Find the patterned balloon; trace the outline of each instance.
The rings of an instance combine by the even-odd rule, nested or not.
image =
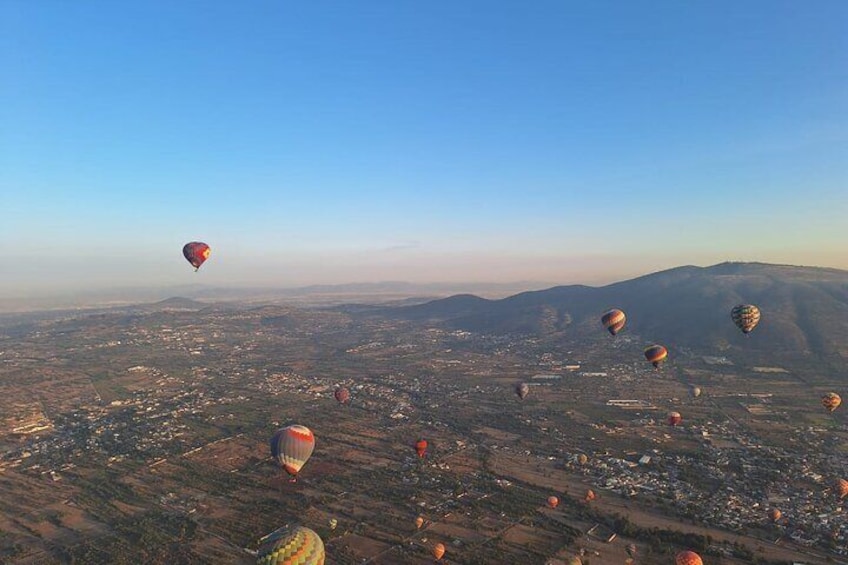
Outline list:
[[[582,561],[579,556],[574,556],[569,559],[568,564],[569,565],[582,565]]]
[[[415,521],[416,528],[419,529],[424,525],[424,519],[422,516],[418,516]]]
[[[443,543],[437,543],[433,548],[432,552],[434,557],[439,560],[444,556],[446,549]]]
[[[581,465],[585,465],[588,461],[588,456],[582,453],[577,456],[577,462]]]
[[[675,565],[703,565],[703,562],[701,558],[697,553],[688,550],[678,553],[675,559]]]
[[[210,248],[206,243],[200,242],[191,242],[184,245],[183,250],[183,255],[197,271],[204,262],[209,258],[210,252]]]
[[[673,411],[668,414],[667,421],[668,425],[675,426],[679,425],[682,421],[682,417],[679,412]]]
[[[652,345],[645,349],[644,353],[647,360],[657,369],[661,363],[665,361],[668,355],[667,349],[661,345]]]
[[[627,553],[629,557],[634,557],[637,553],[637,546],[634,544],[630,544],[625,547]]]
[[[557,507],[559,503],[559,499],[555,496],[551,496],[547,498],[547,503],[550,508],[554,509]]]
[[[344,387],[341,387],[335,390],[334,397],[340,404],[344,404],[348,402],[350,398],[350,393],[348,389]]]
[[[836,490],[840,498],[844,498],[848,493],[848,482],[847,480],[839,478],[836,484]]]
[[[338,524],[338,520],[334,518],[329,520],[329,525],[331,530],[335,530],[337,528]]]
[[[516,384],[515,391],[518,396],[523,400],[529,393],[529,385],[523,382]]]
[[[271,439],[270,444],[272,455],[286,472],[295,478],[300,470],[310,457],[314,449],[315,441],[313,433],[306,426],[296,425],[291,425],[277,431]]]
[[[596,498],[594,491],[590,489],[586,491],[585,500],[586,502],[590,502]]]
[[[601,318],[601,322],[606,329],[614,336],[625,326],[626,318],[624,312],[618,309],[612,309],[605,313]]]
[[[262,539],[257,558],[256,565],[323,565],[325,561],[325,552],[324,545],[320,537],[312,530],[303,526],[291,527],[287,526],[279,529]]]
[[[841,404],[841,397],[834,392],[829,392],[824,395],[821,400],[821,404],[830,412],[832,412],[838,408]]]
[[[734,323],[741,329],[744,334],[750,333],[756,326],[759,322],[761,316],[760,311],[757,306],[746,304],[734,306],[731,312],[731,317]]]

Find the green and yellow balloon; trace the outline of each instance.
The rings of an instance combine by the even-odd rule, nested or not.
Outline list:
[[[256,561],[257,565],[325,565],[325,552],[324,545],[320,537],[311,529],[301,526],[285,526],[262,538]]]

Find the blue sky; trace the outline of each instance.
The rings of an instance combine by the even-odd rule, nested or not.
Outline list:
[[[214,254],[198,275],[208,284],[290,285],[378,280],[605,282],[680,264],[709,264],[725,260],[757,260],[848,268],[844,237],[848,196],[848,2],[480,2],[476,1],[250,2],[76,2],[7,0],[0,3],[0,259],[4,266],[0,292],[199,282],[179,253],[184,242],[207,240]]]

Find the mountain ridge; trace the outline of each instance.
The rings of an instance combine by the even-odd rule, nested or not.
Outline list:
[[[589,335],[600,328],[600,316],[609,308],[621,308],[629,318],[625,330],[677,346],[696,346],[722,350],[736,343],[738,331],[730,321],[730,310],[735,304],[748,303],[758,304],[764,316],[748,346],[848,357],[848,339],[845,335],[845,322],[848,318],[848,271],[831,268],[739,262],[725,262],[706,267],[685,265],[602,286],[568,285],[521,293],[498,300],[487,300],[471,295],[459,295],[418,305],[384,310],[383,314],[393,317],[432,322],[451,328],[488,333],[514,333],[573,336]]]

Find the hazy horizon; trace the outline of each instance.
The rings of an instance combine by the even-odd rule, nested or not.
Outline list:
[[[199,6],[163,2],[5,3],[0,9],[0,191],[4,193],[0,240],[0,296],[191,284],[286,287],[391,280],[416,282],[533,281],[600,284],[684,264],[706,265],[735,260],[848,268],[843,225],[848,212],[848,81],[842,71],[848,64],[847,3],[825,1],[805,10],[788,3],[628,4],[493,6],[483,2],[390,3],[365,7],[328,1],[299,5],[212,2]],[[205,240],[213,251],[198,274],[180,256],[184,242]]]

